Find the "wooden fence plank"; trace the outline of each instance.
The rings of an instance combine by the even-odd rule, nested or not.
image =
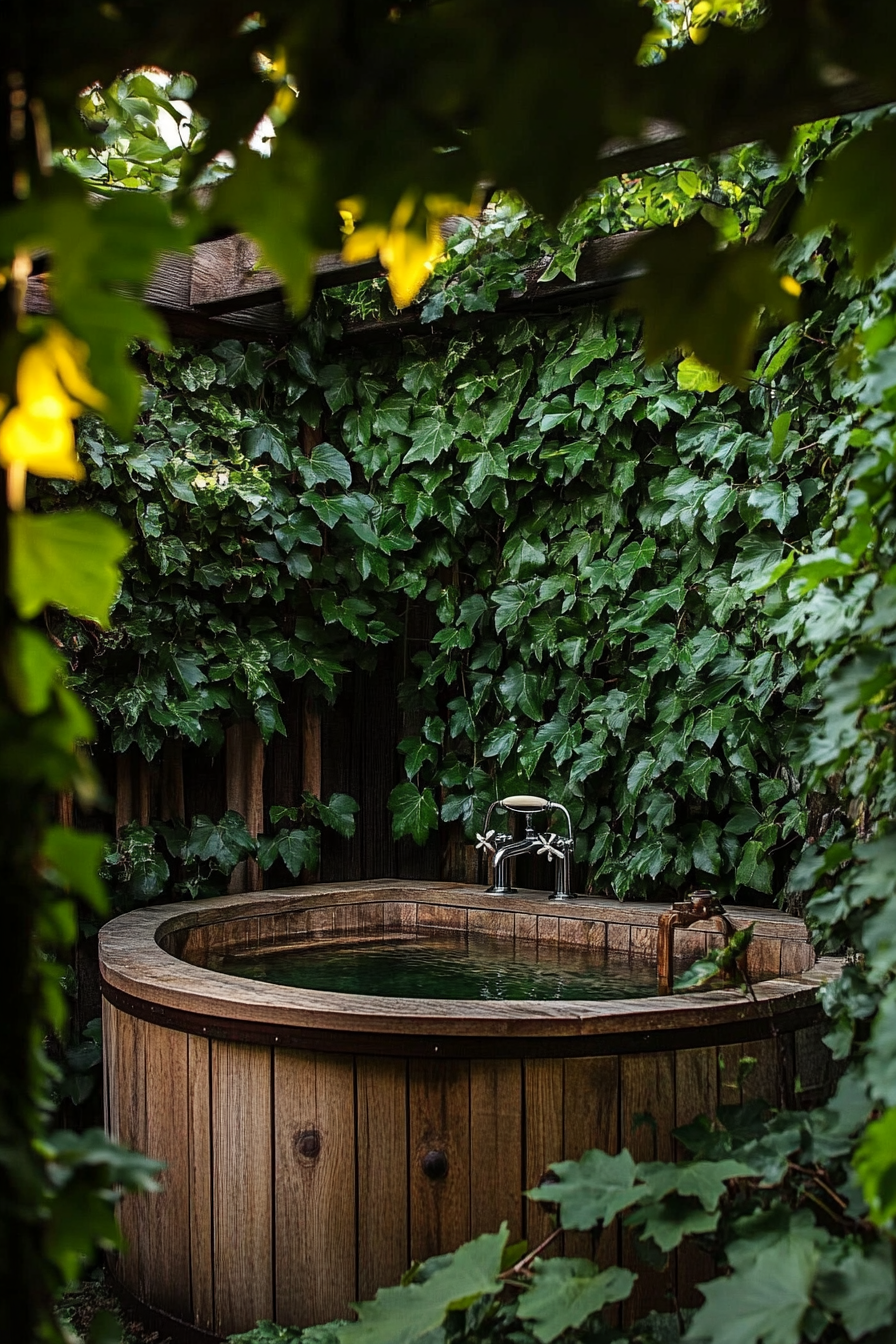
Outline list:
[[[352,1056],[275,1049],[273,1053],[274,1083],[274,1185],[276,1265],[276,1319],[304,1327],[347,1315],[356,1294],[354,1063]]]
[[[273,1311],[272,1259],[271,1050],[257,1046],[214,1040],[212,1044],[212,1131],[215,1137],[213,1172],[215,1331],[222,1336],[251,1328],[258,1319],[271,1319]]]
[[[263,795],[264,747],[260,732],[253,721],[243,721],[231,726],[226,733],[226,793],[227,809],[238,812],[245,820],[250,835],[254,836],[262,832],[265,824]],[[233,871],[228,888],[229,892],[256,891],[262,889],[262,874],[255,860],[250,858],[237,865]]]
[[[168,739],[163,743],[161,757],[160,803],[159,810],[162,819],[168,821],[182,821],[186,820],[183,763],[183,748],[180,739]]]
[[[358,1202],[358,1292],[362,1299],[372,1298],[378,1287],[395,1285],[410,1263],[408,1216],[408,1141],[407,1126],[408,1082],[406,1061],[399,1059],[359,1056],[356,1060]]]
[[[470,1236],[470,1079],[469,1064],[464,1061],[432,1061],[414,1059],[409,1064],[410,1247],[412,1259],[424,1259],[433,1255],[454,1250]]]

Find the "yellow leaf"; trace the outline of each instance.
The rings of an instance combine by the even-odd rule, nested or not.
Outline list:
[[[412,303],[430,275],[434,261],[441,255],[444,245],[436,230],[435,236],[422,237],[413,231],[403,230],[390,230],[386,244],[380,250],[380,257],[387,271],[388,284],[397,308],[402,309]]]
[[[387,229],[372,224],[354,228],[353,232],[344,239],[342,250],[342,257],[345,262],[350,264],[370,259],[378,255],[387,242],[388,236]]]
[[[16,405],[0,424],[0,462],[7,468],[17,465],[36,475],[53,478],[82,479],[85,473],[75,451],[75,437],[71,419],[64,415],[34,415],[21,405]]]
[[[18,509],[24,505],[25,474],[29,472],[49,478],[82,479],[85,473],[76,455],[72,418],[80,414],[85,403],[100,409],[105,405],[105,398],[90,382],[86,372],[88,347],[57,324],[52,324],[43,338],[26,348],[19,360],[16,376],[17,403],[0,422],[0,462],[8,471],[8,494],[11,507]]]
[[[781,288],[788,294],[798,298],[801,294],[802,288],[799,282],[793,277],[789,275],[785,275],[780,278]]]

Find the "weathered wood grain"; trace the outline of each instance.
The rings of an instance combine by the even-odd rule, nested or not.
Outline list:
[[[158,1180],[162,1191],[153,1197],[150,1208],[144,1198],[141,1248],[140,1297],[181,1320],[191,1318],[190,1251],[190,1173],[188,1131],[190,1118],[188,1103],[188,1036],[142,1022],[146,1098],[144,1151],[149,1156],[162,1160],[166,1165]]]
[[[227,808],[240,814],[244,819],[250,835],[256,836],[265,830],[263,788],[264,766],[264,744],[255,721],[241,721],[226,730],[226,788]],[[236,865],[230,877],[228,890],[232,892],[259,891],[263,884],[261,872],[254,858],[248,858]]]
[[[717,1050],[711,1046],[697,1049],[677,1051],[675,1055],[675,1127],[683,1127],[702,1115],[713,1118],[717,1110],[718,1067]],[[697,1307],[702,1301],[702,1295],[697,1292],[695,1285],[714,1277],[717,1271],[713,1258],[710,1254],[688,1240],[679,1248],[677,1262],[677,1289],[680,1306]],[[674,1155],[680,1160],[687,1160],[692,1155],[677,1141]]]
[[[403,1060],[358,1056],[356,1060],[358,1204],[358,1290],[360,1298],[369,1300],[380,1286],[390,1286],[398,1282],[410,1263],[408,1212],[408,1090],[407,1063]]]
[[[667,1052],[623,1057],[621,1063],[621,1143],[628,1147],[636,1161],[672,1161],[673,1143],[671,1133],[675,1111],[674,1053]],[[638,1277],[631,1296],[623,1306],[623,1322],[627,1324],[642,1318],[650,1311],[667,1311],[670,1305],[668,1294],[675,1281],[674,1254],[666,1271],[657,1271],[644,1264],[637,1264]],[[635,1233],[622,1230],[623,1259],[626,1264],[635,1265],[637,1258]]]
[[[524,1061],[525,1151],[525,1188],[538,1187],[549,1173],[549,1167],[564,1157],[563,1109],[563,1060],[529,1059]],[[546,1238],[555,1225],[553,1213],[543,1204],[532,1201],[526,1201],[526,1236],[532,1249]],[[558,1249],[555,1242],[549,1253],[557,1254]]]
[[[224,1335],[248,1329],[259,1319],[271,1319],[273,1311],[272,1180],[271,1145],[271,1051],[265,1048],[215,1040],[211,1043],[213,1162],[213,1223],[215,1307],[215,1332]]]
[[[462,1061],[434,1062],[414,1059],[409,1064],[410,1247],[412,1259],[422,1259],[455,1249],[470,1236],[470,1065]],[[440,1154],[447,1162],[447,1169],[439,1175]]]
[[[522,1117],[523,1107],[521,1062],[517,1060],[475,1060],[470,1062],[470,1158],[471,1180],[471,1236],[497,1231],[503,1221],[508,1222],[511,1243],[521,1238],[524,1224],[522,1185]]]
[[[110,1064],[110,1074],[114,1072],[118,1109],[117,1138],[122,1145],[140,1152],[146,1152],[147,1128],[147,1104],[145,1078],[144,1023],[120,1012],[115,1017],[115,1059]],[[126,1246],[119,1262],[119,1271],[123,1285],[137,1296],[142,1294],[144,1281],[150,1282],[151,1266],[146,1263],[151,1233],[149,1227],[151,1215],[147,1208],[148,1195],[139,1193],[125,1194],[119,1206],[119,1221]]]
[[[188,1036],[188,1107],[187,1134],[189,1173],[189,1215],[190,1269],[192,1289],[192,1322],[200,1328],[210,1332],[214,1327],[213,1234],[212,1177],[213,1169],[212,1147],[213,1143],[211,1108],[211,1049],[209,1041],[200,1037]]]
[[[347,1315],[357,1294],[354,1099],[354,1063],[351,1057],[278,1049],[273,1052],[275,1263],[275,1319],[302,1327]]]
[[[619,1151],[619,1059],[613,1055],[604,1058],[563,1060],[563,1155],[565,1159],[577,1159],[594,1147],[613,1154]],[[615,1222],[602,1230],[599,1236],[584,1232],[569,1232],[564,1234],[564,1254],[571,1257],[596,1255],[602,1267],[618,1264],[619,1240],[619,1225]]]
[[[823,1039],[828,1029],[827,1024],[820,1024],[795,1031],[794,1037],[797,1104],[805,1110],[822,1103],[832,1092],[836,1077],[836,1065],[830,1050]]]

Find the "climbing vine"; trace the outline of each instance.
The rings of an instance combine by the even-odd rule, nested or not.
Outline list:
[[[833,358],[839,333],[874,298],[840,273],[830,242],[804,247],[792,265],[808,281],[802,318],[767,334],[748,392],[719,387],[687,361],[645,365],[637,321],[604,305],[561,316],[511,316],[492,326],[461,316],[452,327],[371,345],[343,340],[344,301],[328,300],[282,348],[233,340],[146,356],[148,383],[137,433],[126,443],[96,420],[81,437],[90,482],[79,491],[119,517],[136,537],[111,633],[61,621],[79,685],[121,752],[134,742],[150,758],[171,733],[217,748],[227,720],[254,715],[266,740],[283,728],[278,707],[286,684],[303,678],[331,697],[351,665],[370,665],[378,646],[399,637],[411,601],[427,605],[434,635],[402,695],[416,710],[420,731],[398,744],[406,778],[391,794],[395,833],[422,841],[438,821],[462,821],[471,836],[490,799],[526,780],[570,806],[591,887],[623,896],[709,879],[725,894],[778,891],[820,816],[812,815],[799,753],[814,690],[777,603],[782,565],[810,549],[831,507],[831,426],[855,389]],[[812,284],[821,267],[836,283]]]

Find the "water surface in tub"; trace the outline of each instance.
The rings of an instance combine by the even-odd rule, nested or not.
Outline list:
[[[258,981],[321,991],[406,998],[485,1000],[604,1000],[641,998],[656,995],[656,965],[650,960],[618,953],[495,938],[480,934],[430,932],[413,935],[387,934],[381,938],[316,939],[291,948],[213,955],[207,968]]]

